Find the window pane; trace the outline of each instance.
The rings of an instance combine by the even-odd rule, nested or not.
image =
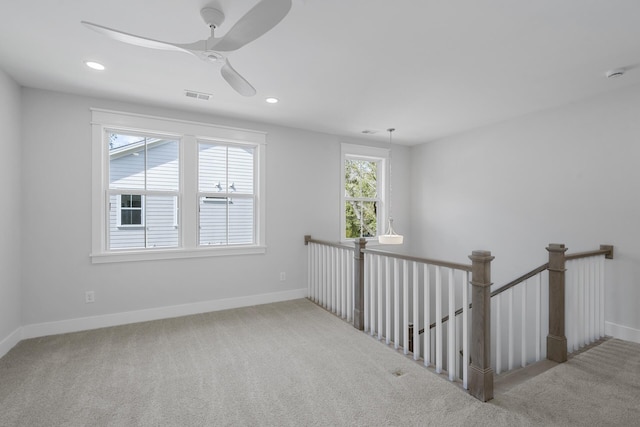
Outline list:
[[[204,192],[223,192],[227,191],[226,174],[226,165],[227,147],[223,145],[218,145],[199,143],[199,160],[198,169],[199,191]]]
[[[228,201],[227,197],[200,197],[200,216],[199,239],[200,245],[227,245],[227,207]]]
[[[253,185],[254,149],[241,147],[230,146],[228,148],[229,192],[234,192],[246,194],[253,194]]]
[[[173,196],[154,196],[146,196],[145,216],[147,248],[168,247],[178,247],[179,236],[177,224],[176,211],[177,197]]]
[[[347,238],[371,237],[377,236],[377,202],[346,201],[345,205],[346,227],[345,234]]]
[[[129,206],[135,208],[141,208],[142,206],[142,196],[140,195],[127,195],[128,199],[130,202]]]
[[[109,206],[109,249],[122,249],[145,248],[145,232],[144,227],[140,226],[141,220],[142,209],[133,210],[129,208],[121,208],[118,203],[118,195],[111,195]],[[121,205],[123,199],[130,199],[132,195],[121,195]],[[134,222],[133,213],[137,213],[136,222]],[[140,225],[137,227],[131,227],[131,225]],[[120,221],[118,221],[118,215],[120,215]],[[118,226],[119,223],[125,227]]]
[[[121,212],[121,225],[142,225],[142,211],[138,210],[122,209]]]
[[[179,190],[179,146],[178,141],[174,140],[154,139],[149,138],[147,141],[147,190],[154,190],[175,191]]]
[[[345,159],[345,194],[347,197],[366,198],[377,198],[377,162],[373,161],[350,159]]]
[[[175,140],[169,140],[161,138],[115,133],[108,133],[110,162],[109,177],[110,189],[140,189],[178,191],[179,187],[179,142]]]
[[[110,141],[109,148],[110,161],[109,164],[109,187],[113,189],[144,189],[145,185],[145,144],[146,138],[137,136],[109,133],[108,136]]]
[[[254,218],[253,199],[247,199],[233,198],[229,204],[229,244],[250,244],[254,243]]]

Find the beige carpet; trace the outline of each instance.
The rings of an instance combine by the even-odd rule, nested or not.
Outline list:
[[[640,345],[612,339],[514,388],[486,404],[479,403],[455,385],[392,350],[306,300],[287,302],[22,341],[0,361],[0,426],[213,426],[238,425],[305,426],[359,425],[366,426],[401,425],[480,425],[503,426],[526,425],[640,425]]]

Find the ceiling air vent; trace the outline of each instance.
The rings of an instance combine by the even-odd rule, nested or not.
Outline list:
[[[205,93],[193,91],[191,90],[185,90],[185,96],[191,98],[203,100],[208,101],[213,95]]]

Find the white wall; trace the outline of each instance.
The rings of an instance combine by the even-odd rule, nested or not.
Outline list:
[[[348,140],[325,134],[152,107],[31,89],[23,89],[23,126],[24,159],[30,160],[23,163],[24,190],[23,213],[23,261],[22,280],[24,325],[39,325],[49,322],[218,300],[243,298],[268,293],[274,294],[306,288],[306,254],[303,236],[308,233],[320,239],[339,240],[339,224],[340,142],[367,143],[366,140]],[[91,248],[91,148],[90,107],[102,108],[212,123],[268,132],[267,143],[266,226],[267,254],[260,255],[103,264],[91,264],[89,256]],[[404,224],[408,224],[407,172],[398,185],[406,190],[394,190],[398,205],[405,208]],[[407,148],[399,147],[395,160],[408,162]],[[86,290],[95,290],[96,303],[84,304]],[[52,328],[31,328],[29,336]],[[286,282],[279,282],[280,272],[286,272]]]
[[[531,115],[417,147],[412,152],[413,205],[412,214],[415,236],[413,250],[422,255],[465,262],[473,249],[489,249],[496,258],[492,265],[494,284],[500,285],[544,263],[547,258],[547,243],[564,243],[573,252],[598,248],[600,244],[614,244],[615,260],[606,263],[611,283],[607,292],[606,321],[629,328],[630,339],[640,340],[640,193],[640,86],[563,107]]]
[[[0,133],[2,137],[0,144],[0,183],[3,192],[0,214],[0,357],[19,340],[19,329],[21,325],[20,266],[20,235],[21,215],[20,211],[22,195],[20,172],[21,146],[20,129],[21,118],[20,114],[21,92],[19,86],[0,68]]]

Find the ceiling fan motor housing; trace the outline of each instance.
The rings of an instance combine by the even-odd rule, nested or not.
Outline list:
[[[224,22],[225,16],[223,12],[217,9],[210,7],[206,7],[200,10],[201,16],[205,22],[211,27],[216,28],[220,26]]]

